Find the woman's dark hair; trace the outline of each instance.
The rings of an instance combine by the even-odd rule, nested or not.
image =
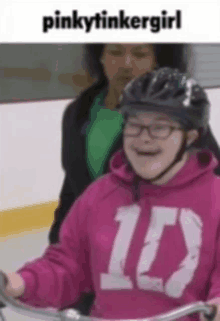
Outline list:
[[[187,71],[187,58],[188,44],[153,44],[153,46],[158,68],[165,67],[178,68],[180,71],[185,72]],[[84,47],[84,64],[85,68],[90,72],[91,77],[95,78],[99,80],[107,80],[100,60],[102,56],[105,44],[85,44]]]
[[[88,44],[84,45],[84,66],[88,71],[91,77],[100,80],[104,80],[106,77],[104,73],[103,67],[101,63],[101,59],[104,49],[105,44]]]

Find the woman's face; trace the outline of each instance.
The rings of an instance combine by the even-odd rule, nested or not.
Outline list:
[[[110,84],[115,87],[116,90],[121,91],[130,80],[144,73],[152,71],[155,67],[156,62],[153,50],[153,46],[148,44],[106,44],[104,50],[103,55],[101,60],[104,67],[104,70]]]
[[[180,129],[180,124],[164,114],[147,112],[137,114],[137,116],[129,118],[125,125],[123,139],[125,153],[135,172],[144,179],[152,179],[157,176],[169,166],[174,160],[183,142],[184,134],[183,130]],[[198,137],[198,133],[195,129],[187,132],[187,143],[190,144]],[[142,132],[140,132],[140,126],[148,126],[151,125],[151,134],[158,138],[152,138],[149,134],[147,130],[143,127]],[[172,132],[169,126],[176,128]]]

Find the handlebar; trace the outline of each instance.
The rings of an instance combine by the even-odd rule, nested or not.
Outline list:
[[[27,305],[20,303],[16,300],[6,295],[4,291],[7,283],[7,277],[4,272],[0,271],[0,301],[7,306],[19,314],[24,315],[30,317],[36,317],[45,321],[101,321],[113,321],[99,318],[82,316],[77,310],[71,309],[65,310],[61,312],[59,311],[49,311],[41,309],[31,307]],[[216,314],[217,310],[216,306],[208,305],[202,302],[198,302],[171,311],[167,313],[148,318],[131,320],[132,319],[122,320],[116,320],[119,321],[171,321],[194,313],[198,313],[202,312],[209,321],[213,320]]]

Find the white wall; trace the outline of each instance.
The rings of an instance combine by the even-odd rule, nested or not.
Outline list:
[[[61,123],[63,112],[67,105],[72,100],[60,100],[58,101],[24,103],[19,103],[0,105],[0,183],[0,210],[49,201],[58,199],[64,175],[61,166]]]
[[[0,105],[0,206],[0,210],[45,202],[59,199],[58,198],[64,175],[61,165],[61,122],[63,111],[71,100],[61,100],[57,101],[26,103],[19,103]],[[211,126],[216,138],[220,145],[220,89],[209,89],[207,91],[212,105],[211,112]]]

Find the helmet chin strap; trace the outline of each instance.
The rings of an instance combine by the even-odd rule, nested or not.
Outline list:
[[[165,175],[170,169],[180,161],[181,161],[183,156],[185,152],[188,148],[186,145],[187,145],[187,137],[185,133],[184,134],[184,139],[182,145],[173,162],[163,171],[158,175],[152,179],[147,180],[150,182],[153,182],[159,179]]]

